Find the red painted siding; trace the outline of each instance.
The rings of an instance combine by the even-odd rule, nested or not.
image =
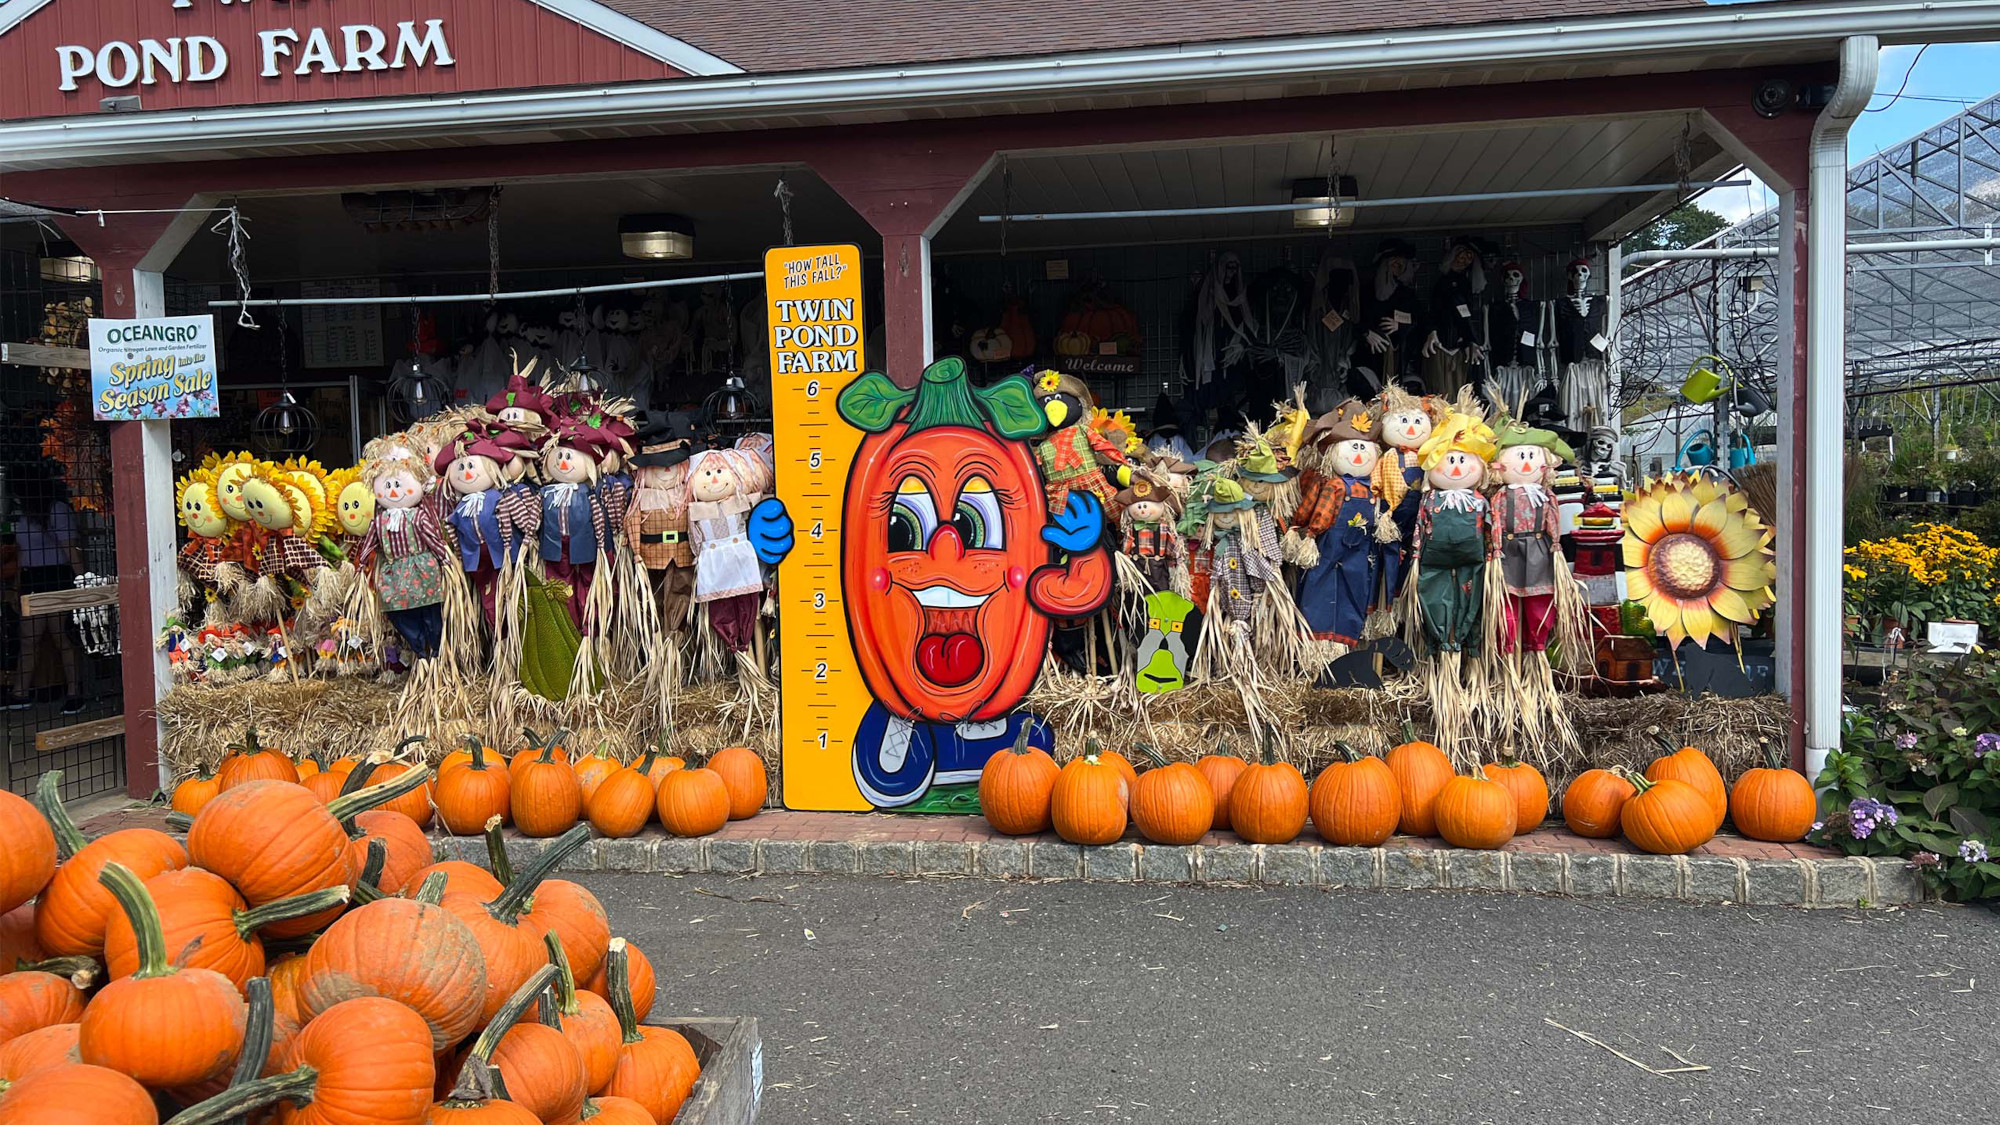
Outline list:
[[[638,81],[683,76],[678,70],[526,0],[318,0],[285,4],[196,0],[191,7],[175,10],[171,0],[54,0],[0,37],[0,120],[98,112],[103,97],[137,95],[147,110],[452,93],[532,87]],[[111,41],[165,40],[209,35],[229,53],[227,71],[216,81],[106,87],[93,74],[80,79],[76,91],[62,92],[58,46],[75,45],[95,51]],[[342,26],[371,25],[386,35],[385,59],[394,61],[398,23],[414,21],[419,33],[429,19],[439,19],[455,63],[352,73],[295,75],[310,28],[324,28],[340,62],[345,62]],[[259,30],[293,28],[299,35],[277,77],[263,78]]]

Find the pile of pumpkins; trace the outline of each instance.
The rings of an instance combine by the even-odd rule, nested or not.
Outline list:
[[[453,835],[479,835],[495,817],[531,838],[558,838],[585,819],[604,838],[629,838],[654,822],[676,837],[712,834],[728,821],[751,818],[764,806],[768,793],[767,771],[759,755],[744,746],[716,750],[702,766],[690,768],[682,757],[664,755],[653,747],[624,764],[600,750],[573,758],[562,744],[568,733],[559,729],[546,737],[524,729],[524,743],[509,757],[471,736],[437,764],[434,779],[390,804],[425,830],[435,821]],[[212,773],[199,772],[178,782],[170,799],[176,812],[192,816],[229,785],[254,778],[301,783],[324,803],[409,770],[425,769],[421,755],[412,749],[423,737],[408,738],[386,755],[370,759],[303,755],[295,759],[261,745],[253,727]]]
[[[1280,844],[1296,840],[1309,819],[1321,839],[1334,845],[1377,846],[1394,834],[1441,837],[1456,848],[1493,849],[1542,825],[1550,809],[1550,791],[1544,776],[1528,763],[1505,759],[1461,775],[1438,747],[1405,731],[1405,741],[1378,758],[1341,745],[1346,759],[1329,764],[1309,785],[1296,766],[1277,760],[1268,744],[1256,764],[1222,752],[1171,765],[1149,748],[1141,748],[1154,765],[1141,774],[1125,756],[1088,741],[1084,753],[1060,767],[1046,751],[1027,746],[1024,736],[986,762],[979,786],[982,809],[995,830],[1013,836],[1053,831],[1072,844],[1104,845],[1122,838],[1130,824],[1150,843],[1192,845],[1211,831],[1231,831],[1249,843]],[[1641,776],[1621,769],[1593,769],[1577,777],[1562,796],[1564,822],[1581,836],[1609,837],[1622,832],[1637,848],[1658,854],[1680,854],[1706,843],[1732,814],[1740,833],[1760,840],[1800,840],[1814,819],[1815,795],[1801,774],[1777,767],[1748,770],[1730,793],[1712,761],[1693,747],[1671,748]]]
[[[138,827],[86,840],[60,805],[57,773],[44,778],[33,803],[0,791],[0,1125],[217,1125],[224,1122],[563,1125],[668,1125],[700,1075],[698,1057],[681,1033],[641,1023],[654,1005],[654,970],[637,947],[612,934],[602,905],[586,887],[548,876],[591,835],[577,824],[515,872],[500,849],[493,871],[458,859],[434,864],[422,829],[396,807],[431,781],[421,764],[326,801],[297,781],[229,776],[193,816],[185,839]]]

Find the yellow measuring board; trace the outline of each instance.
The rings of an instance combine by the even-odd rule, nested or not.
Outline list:
[[[853,775],[853,736],[873,701],[856,661],[842,595],[841,521],[849,468],[865,434],[842,420],[835,407],[836,396],[863,371],[862,258],[856,245],[773,248],[765,257],[767,320],[771,344],[772,408],[776,450],[776,489],[793,522],[795,546],[779,567],[782,801],[790,809],[869,811]]]

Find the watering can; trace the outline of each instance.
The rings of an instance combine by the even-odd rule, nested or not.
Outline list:
[[[1697,359],[1690,369],[1680,388],[1682,395],[1690,402],[1697,405],[1704,405],[1713,402],[1722,395],[1735,380],[1735,374],[1725,359],[1714,355],[1703,355]]]

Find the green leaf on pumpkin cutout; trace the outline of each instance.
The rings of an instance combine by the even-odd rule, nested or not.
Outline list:
[[[848,423],[868,433],[881,433],[893,425],[899,412],[915,397],[914,392],[903,390],[881,372],[868,372],[841,390],[836,403],[838,413]]]
[[[1034,400],[1028,380],[1018,375],[1011,376],[985,388],[975,388],[975,393],[992,421],[996,432],[1009,439],[1020,439],[1038,436],[1046,427],[1046,419]]]

